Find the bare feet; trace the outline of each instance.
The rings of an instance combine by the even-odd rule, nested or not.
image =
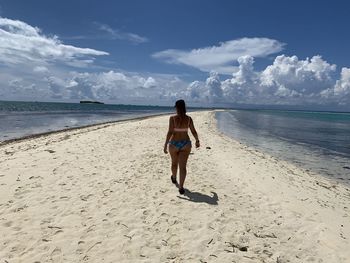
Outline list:
[[[171,180],[173,184],[176,184],[177,183],[176,178],[176,177],[171,176]]]

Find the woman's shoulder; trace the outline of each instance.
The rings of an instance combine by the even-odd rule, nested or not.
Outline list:
[[[174,120],[178,120],[176,119],[181,118],[177,115],[172,115],[168,118],[171,120],[173,119]],[[188,115],[186,113],[185,118],[185,119],[192,120],[192,118]]]

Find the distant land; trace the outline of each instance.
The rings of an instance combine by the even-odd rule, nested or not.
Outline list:
[[[79,102],[82,104],[105,104],[103,102],[95,101],[83,100]]]

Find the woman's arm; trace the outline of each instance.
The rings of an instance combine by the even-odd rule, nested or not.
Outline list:
[[[191,117],[190,118],[190,125],[189,125],[191,132],[192,133],[196,140],[195,144],[197,149],[199,146],[200,148],[200,144],[198,135],[196,129],[195,129],[193,121]]]
[[[168,143],[170,139],[174,132],[174,123],[172,119],[172,117],[170,117],[169,120],[169,126],[167,134],[166,139],[164,146],[164,153],[168,154],[166,153],[168,153],[167,148]]]

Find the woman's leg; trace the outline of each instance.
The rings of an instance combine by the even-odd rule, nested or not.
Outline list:
[[[176,178],[177,173],[177,169],[179,162],[179,152],[175,146],[173,145],[169,145],[169,151],[171,158],[171,169],[173,178]]]
[[[191,151],[191,146],[189,145],[185,147],[179,151],[178,158],[179,167],[180,171],[180,175],[179,188],[182,189],[183,187],[187,172],[187,171],[186,167],[188,158]]]

